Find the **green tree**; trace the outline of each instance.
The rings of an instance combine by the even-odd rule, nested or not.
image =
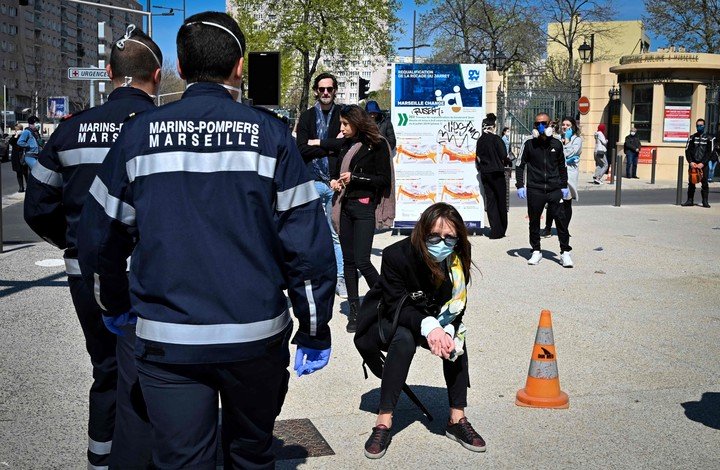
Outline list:
[[[246,17],[241,22],[248,30],[259,29],[267,36],[269,43],[282,51],[289,51],[290,66],[298,72],[288,79],[294,89],[299,111],[307,109],[311,82],[322,60],[357,57],[364,53],[372,55],[390,56],[392,42],[391,34],[398,22],[396,12],[399,7],[397,0],[346,0],[342,2],[332,2],[316,0],[235,0],[239,17]],[[252,12],[263,12],[261,21],[259,15]],[[254,38],[252,31],[248,36]]]
[[[648,28],[659,36],[667,39],[670,45],[683,46],[692,51],[707,53],[720,53],[720,0],[645,0],[644,2],[647,13],[642,19],[648,24]]]

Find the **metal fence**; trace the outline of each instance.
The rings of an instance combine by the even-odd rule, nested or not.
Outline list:
[[[502,90],[498,92],[498,132],[504,127],[510,127],[511,148],[517,153],[525,139],[531,135],[535,116],[541,112],[548,113],[552,119],[559,120],[566,116],[578,117],[577,104],[581,91],[577,88],[559,88],[511,88],[504,92]]]

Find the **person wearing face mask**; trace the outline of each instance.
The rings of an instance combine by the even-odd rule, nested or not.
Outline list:
[[[637,131],[635,127],[632,127],[628,136],[626,136],[624,143],[624,148],[626,159],[626,178],[638,179],[637,172],[638,159],[641,146],[640,140],[637,135]]]
[[[467,287],[470,283],[471,247],[463,219],[454,207],[445,203],[436,203],[427,208],[421,215],[410,236],[383,249],[380,279],[366,298],[381,297],[383,309],[379,320],[376,308],[361,317],[355,339],[356,347],[373,374],[381,378],[379,412],[370,436],[365,443],[364,453],[367,458],[376,459],[383,457],[391,442],[393,415],[417,347],[428,348],[433,355],[440,357],[449,400],[449,417],[445,430],[446,436],[471,451],[480,452],[485,451],[485,442],[469,422],[464,412],[469,384],[468,354],[465,342],[468,332],[463,322],[467,303]],[[383,364],[380,351],[388,353]],[[380,335],[381,328],[387,340],[383,342]],[[393,318],[400,304],[397,321]],[[394,322],[398,327],[392,331]]]
[[[560,141],[552,137],[552,129],[549,125],[549,116],[545,113],[541,113],[536,116],[532,133],[533,137],[525,142],[519,164],[516,170],[516,184],[519,199],[527,199],[529,222],[529,240],[533,251],[528,261],[529,265],[537,265],[542,259],[540,239],[540,220],[543,209],[546,204],[548,213],[552,215],[557,227],[561,251],[560,255],[562,267],[573,268],[573,261],[570,255],[569,235],[563,201],[570,198],[570,190],[568,186],[568,175],[563,146]],[[524,175],[527,168],[527,177]]]
[[[485,208],[490,226],[489,239],[499,239],[504,237],[508,227],[506,196],[507,188],[505,174],[505,169],[511,165],[506,152],[506,147],[502,139],[494,133],[496,124],[496,115],[491,113],[482,121],[483,132],[477,141],[476,150],[476,168],[478,172],[484,189],[485,201]]]
[[[292,342],[298,345],[293,368],[298,376],[314,373],[329,362],[331,350],[330,328],[336,275],[329,228],[317,192],[288,126],[272,112],[237,102],[243,71],[246,40],[235,19],[223,12],[205,12],[189,16],[177,32],[177,69],[188,85],[180,100],[146,111],[127,121],[98,171],[80,218],[78,237],[81,272],[93,289],[109,329],[136,323],[136,366],[152,429],[152,455],[155,468],[215,468],[218,443],[218,423],[221,418],[224,468],[273,468],[272,430],[288,390],[292,314],[300,321]],[[127,257],[132,254],[129,278],[125,273]]]
[[[600,123],[595,134],[595,150],[594,154],[596,167],[596,170],[593,176],[593,183],[599,185],[603,184],[602,180],[609,166],[606,154],[607,154],[607,145],[608,141],[606,135],[606,127],[604,123]]]
[[[568,184],[569,192],[568,197],[563,197],[563,210],[565,214],[566,223],[568,231],[572,216],[572,206],[573,200],[578,201],[579,169],[579,164],[582,148],[583,141],[578,129],[576,120],[568,115],[561,122],[561,126],[563,149],[568,176]],[[552,212],[546,211],[546,227],[540,232],[541,237],[547,238],[551,236],[551,231],[554,218]]]
[[[685,155],[690,167],[702,171],[701,185],[702,207],[706,208],[710,208],[708,198],[709,194],[708,175],[707,167],[710,159],[717,159],[716,151],[718,152],[715,143],[715,137],[710,136],[705,133],[705,122],[703,118],[696,121],[696,132],[690,136],[686,144]],[[688,188],[687,199],[681,206],[688,207],[694,206],[694,197],[696,186],[692,181],[689,181]]]
[[[92,366],[93,383],[90,389],[88,458],[90,467],[147,468],[151,465],[150,429],[139,388],[134,361],[135,334],[133,326],[125,327],[119,337],[104,326],[102,314],[106,313],[96,301],[92,287],[82,280],[78,259],[81,211],[93,193],[98,194],[98,188],[93,181],[112,144],[129,118],[155,107],[152,96],[157,93],[161,79],[162,55],[158,45],[148,36],[130,24],[123,38],[114,43],[106,70],[114,88],[103,105],[73,114],[63,119],[44,147],[30,175],[24,205],[24,216],[29,226],[46,241],[64,250],[64,260],[72,300],[85,337],[85,342]]]
[[[30,116],[28,119],[28,125],[24,130],[23,129],[16,144],[24,149],[23,161],[31,171],[37,162],[37,161],[40,150],[40,142],[41,138],[37,128],[37,124],[40,120],[35,116]]]

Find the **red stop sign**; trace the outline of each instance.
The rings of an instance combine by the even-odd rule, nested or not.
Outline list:
[[[585,96],[583,96],[579,98],[578,103],[578,110],[580,114],[585,115],[589,112],[590,108],[590,100]]]

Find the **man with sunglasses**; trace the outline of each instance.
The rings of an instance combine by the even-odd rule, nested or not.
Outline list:
[[[548,214],[552,214],[556,222],[561,251],[561,263],[563,267],[570,268],[574,266],[570,255],[569,234],[562,199],[569,197],[568,178],[562,144],[558,139],[554,138],[549,116],[545,113],[541,113],[536,116],[533,131],[533,138],[526,141],[523,148],[521,160],[516,169],[518,195],[519,199],[527,199],[529,222],[529,238],[533,252],[527,264],[536,265],[542,260],[540,237],[540,219],[544,206],[548,204]],[[527,166],[527,185],[525,179],[525,170]]]
[[[343,274],[343,266],[342,253],[339,238],[332,225],[331,217],[332,211],[332,200],[335,192],[330,188],[330,168],[334,168],[338,150],[343,140],[340,131],[340,106],[335,104],[338,83],[336,77],[329,73],[322,73],[315,77],[313,84],[313,89],[317,101],[314,106],[302,113],[298,120],[297,129],[297,145],[315,183],[315,187],[319,195],[327,216],[331,231],[336,262],[337,276],[336,294],[342,298],[347,298],[347,291]]]

